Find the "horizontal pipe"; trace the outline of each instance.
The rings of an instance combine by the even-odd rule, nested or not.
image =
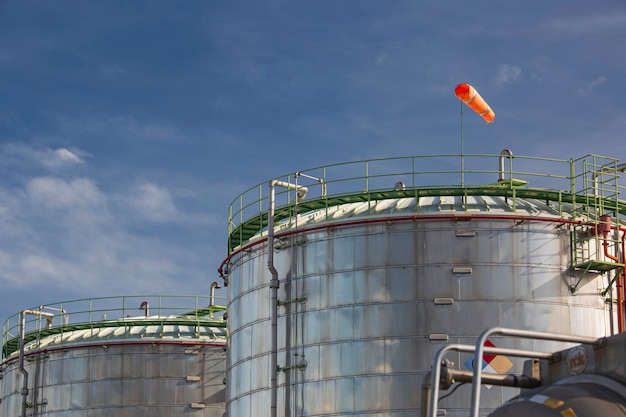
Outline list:
[[[503,374],[483,374],[481,380],[486,384],[501,386],[523,388],[529,389],[538,387],[540,385],[540,381],[525,375]],[[454,382],[469,383],[473,382],[473,372],[460,370],[449,370],[451,376]]]
[[[545,359],[549,359],[554,355],[549,352],[545,352],[521,350],[490,347],[482,347],[482,353],[478,352],[476,346],[470,345],[454,344],[450,344],[441,348],[436,354],[433,363],[433,369],[431,372],[430,393],[430,398],[428,406],[428,417],[433,417],[437,416],[439,388],[439,382],[441,379],[441,365],[443,358],[448,352],[453,351],[471,353],[475,353],[477,358],[485,354],[504,355],[508,356]],[[473,378],[474,384],[480,379]],[[480,367],[475,368],[480,370]]]
[[[32,315],[41,316],[50,318],[54,318],[55,315],[52,313],[35,310],[31,310],[25,309],[27,310],[23,310],[22,313]]]
[[[297,201],[303,200],[308,192],[308,187],[298,185],[283,181],[276,180],[272,180],[270,183],[270,187],[274,187],[278,186],[290,190],[296,190]]]

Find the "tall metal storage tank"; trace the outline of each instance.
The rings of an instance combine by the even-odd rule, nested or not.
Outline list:
[[[611,255],[619,252],[619,230],[624,211],[617,182],[622,168],[614,158],[591,156],[573,160],[516,157],[507,149],[499,155],[456,155],[384,159],[326,166],[295,173],[249,189],[236,199],[230,209],[229,254],[219,269],[229,287],[227,377],[227,415],[231,417],[267,416],[356,416],[413,417],[420,409],[420,386],[436,352],[447,343],[471,344],[485,328],[500,326],[579,335],[602,336],[618,331],[614,299],[623,297],[614,284],[624,260]],[[482,395],[483,412],[488,412],[518,392],[512,388],[490,387]],[[443,400],[439,409],[448,416],[466,416],[470,388],[460,387],[468,393]],[[520,360],[498,356],[482,364],[499,373],[521,370]],[[564,348],[560,343],[520,340],[506,347],[552,351]],[[473,367],[473,357],[460,353],[454,360],[459,368]],[[268,219],[274,219],[274,228],[268,227]],[[498,337],[489,341],[499,347]]]
[[[225,395],[224,391],[226,330],[222,314],[224,307],[214,306],[212,297],[184,296],[153,296],[77,300],[25,310],[3,323],[3,358],[0,368],[0,416],[113,417],[165,417],[182,415],[200,417],[222,417],[225,411]]]

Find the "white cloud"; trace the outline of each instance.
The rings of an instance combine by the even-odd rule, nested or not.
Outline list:
[[[105,203],[105,199],[93,181],[85,178],[80,178],[69,181],[53,177],[39,177],[30,180],[27,185],[27,193],[33,203],[41,207],[52,209],[66,209],[74,211],[78,209],[89,208],[99,208]]]
[[[59,170],[86,163],[84,157],[90,156],[87,152],[74,148],[70,149],[64,148],[56,148],[58,149],[33,147],[17,143],[6,143],[0,149],[0,162],[7,165],[20,166],[28,162],[33,162],[50,170]]]
[[[52,277],[56,279],[60,277],[59,270],[59,264],[51,259],[51,258],[39,255],[30,254],[22,257],[20,260],[20,269],[34,278],[46,278],[48,279]]]
[[[507,64],[500,67],[496,77],[496,82],[499,84],[507,84],[516,81],[520,76],[523,70],[519,67],[514,65],[509,65]]]
[[[598,86],[606,82],[607,81],[606,77],[602,76],[600,76],[595,79],[583,87],[577,90],[578,93],[587,93],[594,89]]]
[[[193,248],[171,243],[183,234],[190,235],[186,224],[179,230],[171,228],[167,239],[155,239],[149,230],[146,236],[135,231],[137,210],[150,221],[160,222],[189,217],[180,215],[167,188],[148,182],[137,184],[122,195],[114,197],[99,188],[94,180],[87,178],[66,179],[50,176],[34,177],[24,183],[24,188],[7,188],[1,185],[0,226],[4,232],[0,241],[0,282],[8,292],[32,288],[39,289],[26,304],[67,299],[127,293],[132,282],[132,291],[152,293],[160,292],[193,293],[195,285],[199,289],[207,267],[196,261]],[[185,277],[185,284],[178,282],[181,277]]]
[[[67,149],[63,148],[59,148],[54,151],[54,155],[60,160],[65,162],[72,163],[81,164],[85,162],[75,153]]]
[[[170,191],[165,188],[152,183],[146,182],[136,186],[133,193],[132,200],[132,204],[142,217],[148,220],[156,222],[165,222],[174,220],[176,216],[177,211],[172,198]]]

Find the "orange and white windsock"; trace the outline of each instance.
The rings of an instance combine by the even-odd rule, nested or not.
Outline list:
[[[457,97],[481,116],[487,123],[491,123],[495,118],[495,114],[489,106],[476,90],[470,84],[459,84],[455,89],[455,93]]]

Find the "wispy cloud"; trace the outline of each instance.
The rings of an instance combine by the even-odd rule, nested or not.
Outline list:
[[[600,76],[595,79],[586,85],[577,90],[578,93],[582,93],[583,94],[588,93],[600,85],[605,83],[607,81],[606,77],[602,76]]]
[[[532,74],[531,77],[531,79],[536,81],[539,82],[543,82],[543,78],[536,74]]]
[[[585,15],[566,17],[557,17],[547,21],[543,24],[543,28],[547,31],[546,36],[561,38],[597,37],[616,31],[622,31],[626,25],[626,10],[620,13],[605,14]]]
[[[107,64],[103,64],[99,69],[100,73],[106,78],[114,79],[117,78],[125,73],[126,71],[122,69],[122,67],[118,64],[113,63],[109,63]]]
[[[62,300],[66,297],[108,295],[128,290],[129,282],[133,281],[133,291],[158,292],[193,292],[192,288],[205,274],[194,259],[194,248],[172,243],[181,235],[186,235],[189,242],[194,234],[186,229],[193,226],[190,219],[202,220],[196,214],[176,207],[171,193],[166,187],[150,182],[143,182],[130,187],[122,187],[123,195],[101,189],[93,179],[83,177],[68,179],[50,176],[33,177],[21,187],[7,188],[0,185],[0,195],[4,196],[0,209],[0,220],[4,238],[0,242],[0,283],[14,289],[38,287],[48,295]],[[150,222],[172,222],[168,240],[154,239],[136,231],[138,218]],[[189,278],[182,286],[175,280],[183,275]],[[186,222],[177,222],[182,217]],[[123,200],[129,204],[119,204]],[[55,292],[58,287],[62,293]]]
[[[83,117],[79,119],[62,116],[58,117],[58,121],[60,129],[60,134],[78,138],[82,136],[103,135],[120,140],[135,140],[150,141],[177,142],[184,141],[187,135],[178,128],[170,124],[152,121],[139,120],[132,115],[116,115],[114,116],[90,117]]]
[[[518,80],[522,73],[522,69],[518,66],[505,64],[505,65],[501,66],[496,76],[496,83],[501,84],[506,84],[514,82]]]
[[[376,57],[376,65],[379,66],[383,65],[387,59],[387,57],[386,53],[382,52]]]
[[[57,159],[61,161],[73,164],[80,164],[84,163],[81,157],[76,153],[69,150],[65,148],[61,148],[54,150],[54,154]]]
[[[79,178],[69,181],[58,178],[50,177],[39,177],[29,181],[27,185],[27,193],[33,202],[42,208],[55,209],[64,209],[74,211],[78,209],[93,208],[98,208],[102,206],[106,200],[93,181],[85,178]]]
[[[145,219],[156,222],[165,222],[175,220],[177,213],[170,191],[165,188],[149,182],[145,182],[135,186],[133,191],[130,196],[132,205],[137,211],[139,216]]]
[[[11,166],[23,165],[26,163],[33,163],[51,170],[58,170],[84,164],[86,158],[90,156],[88,152],[75,148],[46,148],[34,146],[30,146],[18,143],[6,143],[0,146],[0,164]]]

